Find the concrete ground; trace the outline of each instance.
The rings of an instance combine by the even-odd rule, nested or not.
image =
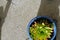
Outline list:
[[[46,2],[40,0],[0,0],[0,34],[1,34],[1,38],[0,38],[1,40],[26,40],[29,37],[27,36],[27,26],[29,22],[33,18],[37,16],[40,15],[40,12],[39,11],[42,10],[41,13],[45,12],[42,9],[39,9],[42,6],[42,8],[44,7],[42,5]],[[59,10],[57,10],[58,16],[60,15],[59,13],[60,12],[60,8],[58,4],[58,8]],[[60,40],[58,39],[60,36],[57,36],[57,40]],[[50,13],[46,11],[45,13]],[[56,12],[54,11],[53,13]],[[53,6],[53,8],[55,7]],[[60,28],[58,27],[58,29]],[[56,3],[55,1],[54,2]],[[47,7],[45,6],[45,7]],[[50,16],[48,15],[48,16]],[[59,17],[58,18],[59,19]],[[59,32],[59,30],[58,31]],[[41,3],[42,3],[42,4]],[[56,4],[57,5],[57,4]],[[56,6],[55,6],[56,7]],[[47,9],[47,8],[46,8]],[[51,10],[50,11],[51,11]],[[43,12],[42,12],[43,11]],[[41,14],[42,15],[42,14]],[[54,14],[53,14],[54,15]],[[59,34],[59,33],[58,33]]]
[[[12,0],[12,1],[11,0],[10,1],[6,1],[6,0],[0,0],[0,4],[1,4],[1,6],[3,6],[4,10],[3,10],[3,14],[0,15],[3,15],[4,17],[3,17],[3,20],[4,22],[3,22],[2,29],[1,29],[1,40],[26,40],[28,37],[27,37],[27,25],[29,21],[31,20],[32,18],[34,18],[35,16],[37,16],[37,13],[40,5],[40,0]],[[5,21],[4,21],[4,18],[5,18]],[[8,10],[7,12],[6,10]],[[6,7],[6,8],[5,7]],[[5,15],[5,16],[4,15]]]

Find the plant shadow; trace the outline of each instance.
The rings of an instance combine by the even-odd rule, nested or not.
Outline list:
[[[60,35],[59,37],[60,31],[59,32],[60,28],[60,20],[59,11],[59,7],[58,9],[60,0],[41,0],[41,4],[39,9],[38,12],[37,16],[47,16],[51,18],[56,22],[57,30],[57,34],[55,39],[53,40],[59,40],[60,38],[59,39]]]
[[[3,6],[0,6],[0,40],[1,40],[1,38],[2,26],[5,21],[5,19],[7,15],[10,5],[12,1],[13,0],[7,0],[7,2],[4,12],[3,10]]]

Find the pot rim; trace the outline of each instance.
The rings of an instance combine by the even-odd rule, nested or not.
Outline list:
[[[38,16],[32,19],[31,20],[28,24],[27,29],[28,36],[29,40],[32,40],[31,36],[30,38],[29,30],[31,23],[35,21],[34,20],[38,19],[36,18],[42,18],[40,17],[46,18],[53,23],[54,27],[54,35],[51,39],[51,40],[55,40],[54,39],[56,36],[56,23],[57,22],[53,21],[54,20],[47,16]]]

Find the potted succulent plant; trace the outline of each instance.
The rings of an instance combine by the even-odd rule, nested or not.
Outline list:
[[[54,40],[54,39],[56,35],[56,25],[54,21],[50,18],[45,16],[38,16],[34,18],[29,22],[28,27],[28,34],[29,40]]]

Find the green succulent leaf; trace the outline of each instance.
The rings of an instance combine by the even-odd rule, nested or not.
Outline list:
[[[30,34],[31,38],[35,40],[40,40],[38,39],[43,40],[47,40],[47,38],[52,38],[50,36],[53,31],[52,32],[53,28],[53,25],[51,23],[51,27],[49,27],[43,23],[41,24],[42,23],[37,23],[33,25],[35,26],[33,27],[32,25],[30,28]]]

